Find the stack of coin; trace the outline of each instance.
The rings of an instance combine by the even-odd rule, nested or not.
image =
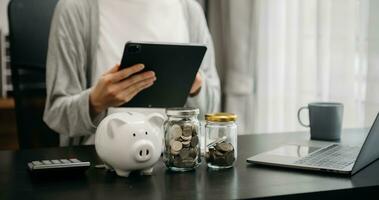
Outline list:
[[[169,167],[186,168],[193,168],[197,166],[199,162],[200,158],[199,140],[197,130],[198,129],[196,125],[188,122],[183,123],[173,123],[168,129],[169,139],[168,141],[166,137],[166,163]]]
[[[235,159],[234,149],[233,145],[230,143],[226,143],[224,140],[223,142],[215,144],[214,146],[208,146],[208,151],[205,156],[206,158],[207,163],[208,163],[214,166],[232,166],[236,158]]]

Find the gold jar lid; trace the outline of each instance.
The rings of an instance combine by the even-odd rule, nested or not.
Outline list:
[[[236,121],[237,117],[238,116],[232,113],[213,113],[211,114],[207,114],[206,113],[205,118],[207,121],[216,122],[232,122]]]

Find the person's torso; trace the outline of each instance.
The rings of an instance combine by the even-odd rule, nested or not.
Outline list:
[[[91,70],[91,86],[95,85],[101,75],[116,64],[120,64],[125,44],[128,41],[174,42],[183,43],[189,43],[189,31],[182,0],[98,0],[99,6],[99,31],[95,57],[96,61],[96,65]],[[153,112],[164,114],[165,109],[131,108],[127,108],[113,108],[107,113],[109,114],[117,112],[134,111],[142,113],[146,115]],[[83,144],[94,144],[94,134],[83,139]]]
[[[92,85],[94,85],[101,75],[110,68],[120,63],[126,41],[140,41],[163,42],[174,42],[185,43],[189,42],[189,32],[182,0],[98,0],[99,4],[99,39],[96,54],[96,66],[91,75]]]

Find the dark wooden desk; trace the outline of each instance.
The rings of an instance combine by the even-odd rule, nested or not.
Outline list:
[[[161,161],[156,165],[154,173],[151,177],[132,175],[128,178],[122,178],[101,169],[91,168],[81,177],[74,179],[39,181],[31,178],[26,170],[26,163],[31,160],[50,159],[66,157],[77,157],[83,160],[89,160],[95,164],[100,163],[97,157],[93,146],[41,149],[17,151],[0,151],[0,199],[61,199],[68,200],[79,199],[83,200],[110,199],[114,200],[119,199],[219,199],[261,198],[265,197],[271,199],[335,199],[343,197],[358,197],[368,199],[370,194],[373,199],[378,199],[379,193],[379,161],[374,163],[353,177],[346,177],[337,175],[259,166],[247,164],[245,160],[250,156],[270,149],[284,143],[306,142],[310,136],[305,133],[286,133],[282,134],[249,135],[239,137],[238,160],[234,168],[222,171],[210,171],[204,163],[195,172],[181,173],[170,173]],[[360,141],[365,130],[347,130],[342,141],[348,143],[356,143]]]

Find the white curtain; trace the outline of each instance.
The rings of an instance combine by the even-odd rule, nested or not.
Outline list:
[[[4,34],[8,34],[8,23],[7,10],[7,6],[9,2],[9,0],[0,0],[0,29]]]
[[[379,1],[375,0],[370,0],[369,4],[365,5],[369,7],[368,28],[366,44],[367,46],[367,52],[365,52],[367,57],[367,65],[366,88],[366,92],[364,101],[366,117],[365,119],[365,123],[368,124],[372,123],[372,120],[379,110],[379,11],[378,13],[379,5]]]
[[[297,122],[297,110],[302,106],[315,101],[336,101],[341,102],[345,105],[344,118],[344,128],[369,126],[379,109],[379,85],[376,81],[379,77],[379,15],[374,13],[379,9],[379,1],[371,0],[240,0],[233,1],[227,0],[210,0],[208,6],[210,28],[215,42],[219,71],[221,76],[224,95],[224,111],[237,113],[239,117],[239,130],[240,134],[278,132],[304,130]]]

